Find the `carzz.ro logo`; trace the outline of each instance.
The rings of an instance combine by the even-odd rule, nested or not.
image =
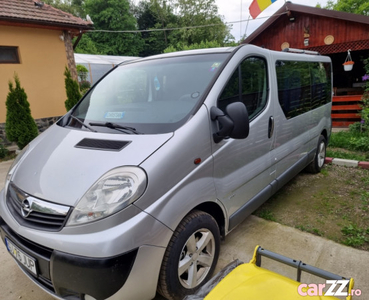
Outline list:
[[[326,284],[300,284],[298,287],[298,294],[302,296],[348,296],[347,288],[349,284],[349,280],[326,280]],[[352,289],[350,295],[361,296],[361,289]],[[326,292],[323,291],[327,286],[328,288]],[[346,291],[343,290],[346,289]]]

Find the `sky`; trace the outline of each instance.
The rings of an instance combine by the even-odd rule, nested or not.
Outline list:
[[[251,33],[255,30],[262,24],[280,8],[284,5],[285,1],[283,0],[277,0],[267,8],[254,20],[250,17],[249,23],[248,21],[249,15],[249,7],[252,1],[253,0],[215,0],[218,7],[218,14],[224,16],[224,22],[232,22],[236,21],[245,20],[242,22],[234,23],[231,32],[237,42],[246,33],[248,37]],[[292,3],[297,4],[311,6],[315,7],[318,2],[323,8],[326,4],[328,0],[291,0]]]

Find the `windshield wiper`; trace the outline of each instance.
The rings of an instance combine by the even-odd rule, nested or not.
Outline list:
[[[78,118],[73,115],[70,115],[71,118],[75,120],[80,124],[86,128],[93,132],[97,132],[97,131],[88,125],[83,122]]]
[[[135,129],[135,128],[127,126],[123,126],[118,124],[109,122],[104,122],[106,123],[89,123],[89,125],[94,126],[106,127],[111,129],[115,129],[126,133],[143,134],[139,132]]]

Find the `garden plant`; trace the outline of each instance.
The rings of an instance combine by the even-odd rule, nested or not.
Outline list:
[[[6,119],[6,123],[5,127],[6,137],[9,141],[14,142],[18,145],[19,149],[22,149],[31,141],[38,135],[38,131],[37,126],[34,120],[31,115],[30,105],[27,99],[27,95],[25,91],[21,86],[19,78],[17,74],[14,74],[15,87],[12,82],[13,81],[9,81],[9,92],[7,96],[6,105],[7,110]]]

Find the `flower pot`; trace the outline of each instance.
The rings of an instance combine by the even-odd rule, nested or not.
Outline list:
[[[354,62],[352,61],[347,61],[343,64],[344,70],[345,71],[351,71],[353,68]]]

